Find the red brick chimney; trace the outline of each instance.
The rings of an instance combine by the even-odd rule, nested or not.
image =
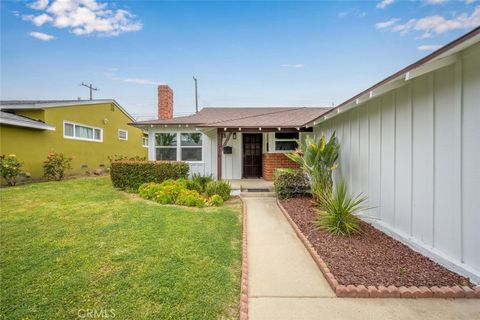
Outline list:
[[[171,88],[167,85],[159,85],[158,88],[158,119],[169,119],[173,118],[173,92]]]

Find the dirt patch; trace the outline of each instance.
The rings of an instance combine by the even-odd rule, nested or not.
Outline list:
[[[317,252],[328,266],[339,283],[343,285],[390,286],[438,286],[452,286],[456,285],[473,287],[468,278],[459,275],[450,271],[368,224],[362,221],[361,224],[362,232],[351,237],[331,235],[317,227],[313,222],[318,217],[311,204],[311,198],[295,198],[280,201],[298,227],[312,244]]]

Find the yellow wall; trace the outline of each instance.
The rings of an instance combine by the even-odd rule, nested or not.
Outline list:
[[[143,131],[126,124],[132,121],[121,111],[111,103],[90,105],[62,107],[45,109],[43,114],[45,123],[55,126],[56,131],[40,130],[9,126],[0,126],[0,154],[15,154],[23,164],[22,172],[29,172],[35,179],[43,175],[43,163],[49,151],[62,152],[69,156],[75,157],[72,163],[72,169],[66,174],[79,174],[88,171],[92,172],[102,164],[107,168],[109,165],[108,156],[118,155],[147,157],[147,148],[142,146]],[[103,142],[85,141],[63,138],[63,121],[73,122],[103,129]],[[128,140],[118,140],[118,129],[128,130]],[[36,113],[29,113],[30,118]],[[86,164],[88,168],[81,167]]]

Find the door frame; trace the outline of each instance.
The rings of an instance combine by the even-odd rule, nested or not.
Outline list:
[[[251,133],[245,132],[247,133],[242,133],[241,152],[241,156],[242,176],[241,174],[242,179],[252,178],[254,177],[246,177],[245,174],[244,159],[245,161],[244,154],[245,135],[259,135],[260,137],[260,148],[261,152],[260,157],[260,176],[256,177],[257,178],[262,178],[263,176],[263,145],[264,141],[263,133]]]

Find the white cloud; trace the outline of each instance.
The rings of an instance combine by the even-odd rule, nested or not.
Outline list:
[[[377,4],[376,7],[380,9],[383,9],[392,4],[396,1],[394,0],[383,0]]]
[[[431,5],[436,5],[445,3],[449,1],[450,0],[424,0],[425,3]]]
[[[51,35],[45,33],[39,32],[30,32],[29,35],[37,39],[44,41],[49,41],[54,39],[55,37]]]
[[[46,0],[39,0],[29,5],[35,10],[44,11],[42,14],[35,16],[24,16],[24,19],[31,21],[35,25],[40,26],[46,23],[51,23],[54,27],[61,28],[67,28],[73,33],[77,35],[84,35],[95,34],[103,36],[117,36],[122,33],[129,32],[138,31],[142,29],[143,25],[132,13],[127,10],[121,9],[110,9],[108,3],[99,3],[95,0],[54,0],[50,3]]]
[[[477,1],[478,0],[465,0],[465,3],[468,5],[473,3]]]
[[[143,85],[159,85],[163,84],[163,83],[146,79],[138,78],[130,78],[113,76],[111,73],[107,73],[105,74],[109,79],[113,80],[120,81],[128,83],[131,83]]]
[[[392,18],[392,19],[385,21],[376,23],[375,25],[377,29],[383,29],[391,27],[399,21],[401,19],[396,18]]]
[[[303,64],[282,64],[281,67],[297,68],[302,68],[306,66]]]
[[[41,10],[45,9],[48,5],[49,1],[47,0],[37,0],[30,4],[29,7],[36,10]]]
[[[423,51],[434,51],[442,47],[442,45],[421,45],[417,47],[418,50]]]
[[[353,16],[362,18],[366,16],[367,16],[367,12],[359,10],[358,8],[349,8],[345,11],[343,11],[338,13],[338,17],[342,18],[348,16]]]
[[[31,15],[24,15],[22,16],[23,20],[30,21],[35,25],[37,26],[41,26],[46,23],[48,22],[52,22],[54,20],[49,15],[45,14],[42,14],[37,16]]]
[[[442,34],[451,30],[470,29],[480,26],[480,6],[477,6],[471,15],[464,13],[461,14],[449,19],[439,15],[428,16],[418,19],[412,19],[402,24],[397,24],[398,20],[391,23],[386,23],[391,21],[377,23],[376,27],[380,29],[389,29],[402,35],[412,32],[422,32],[418,39],[426,39],[438,34]]]

